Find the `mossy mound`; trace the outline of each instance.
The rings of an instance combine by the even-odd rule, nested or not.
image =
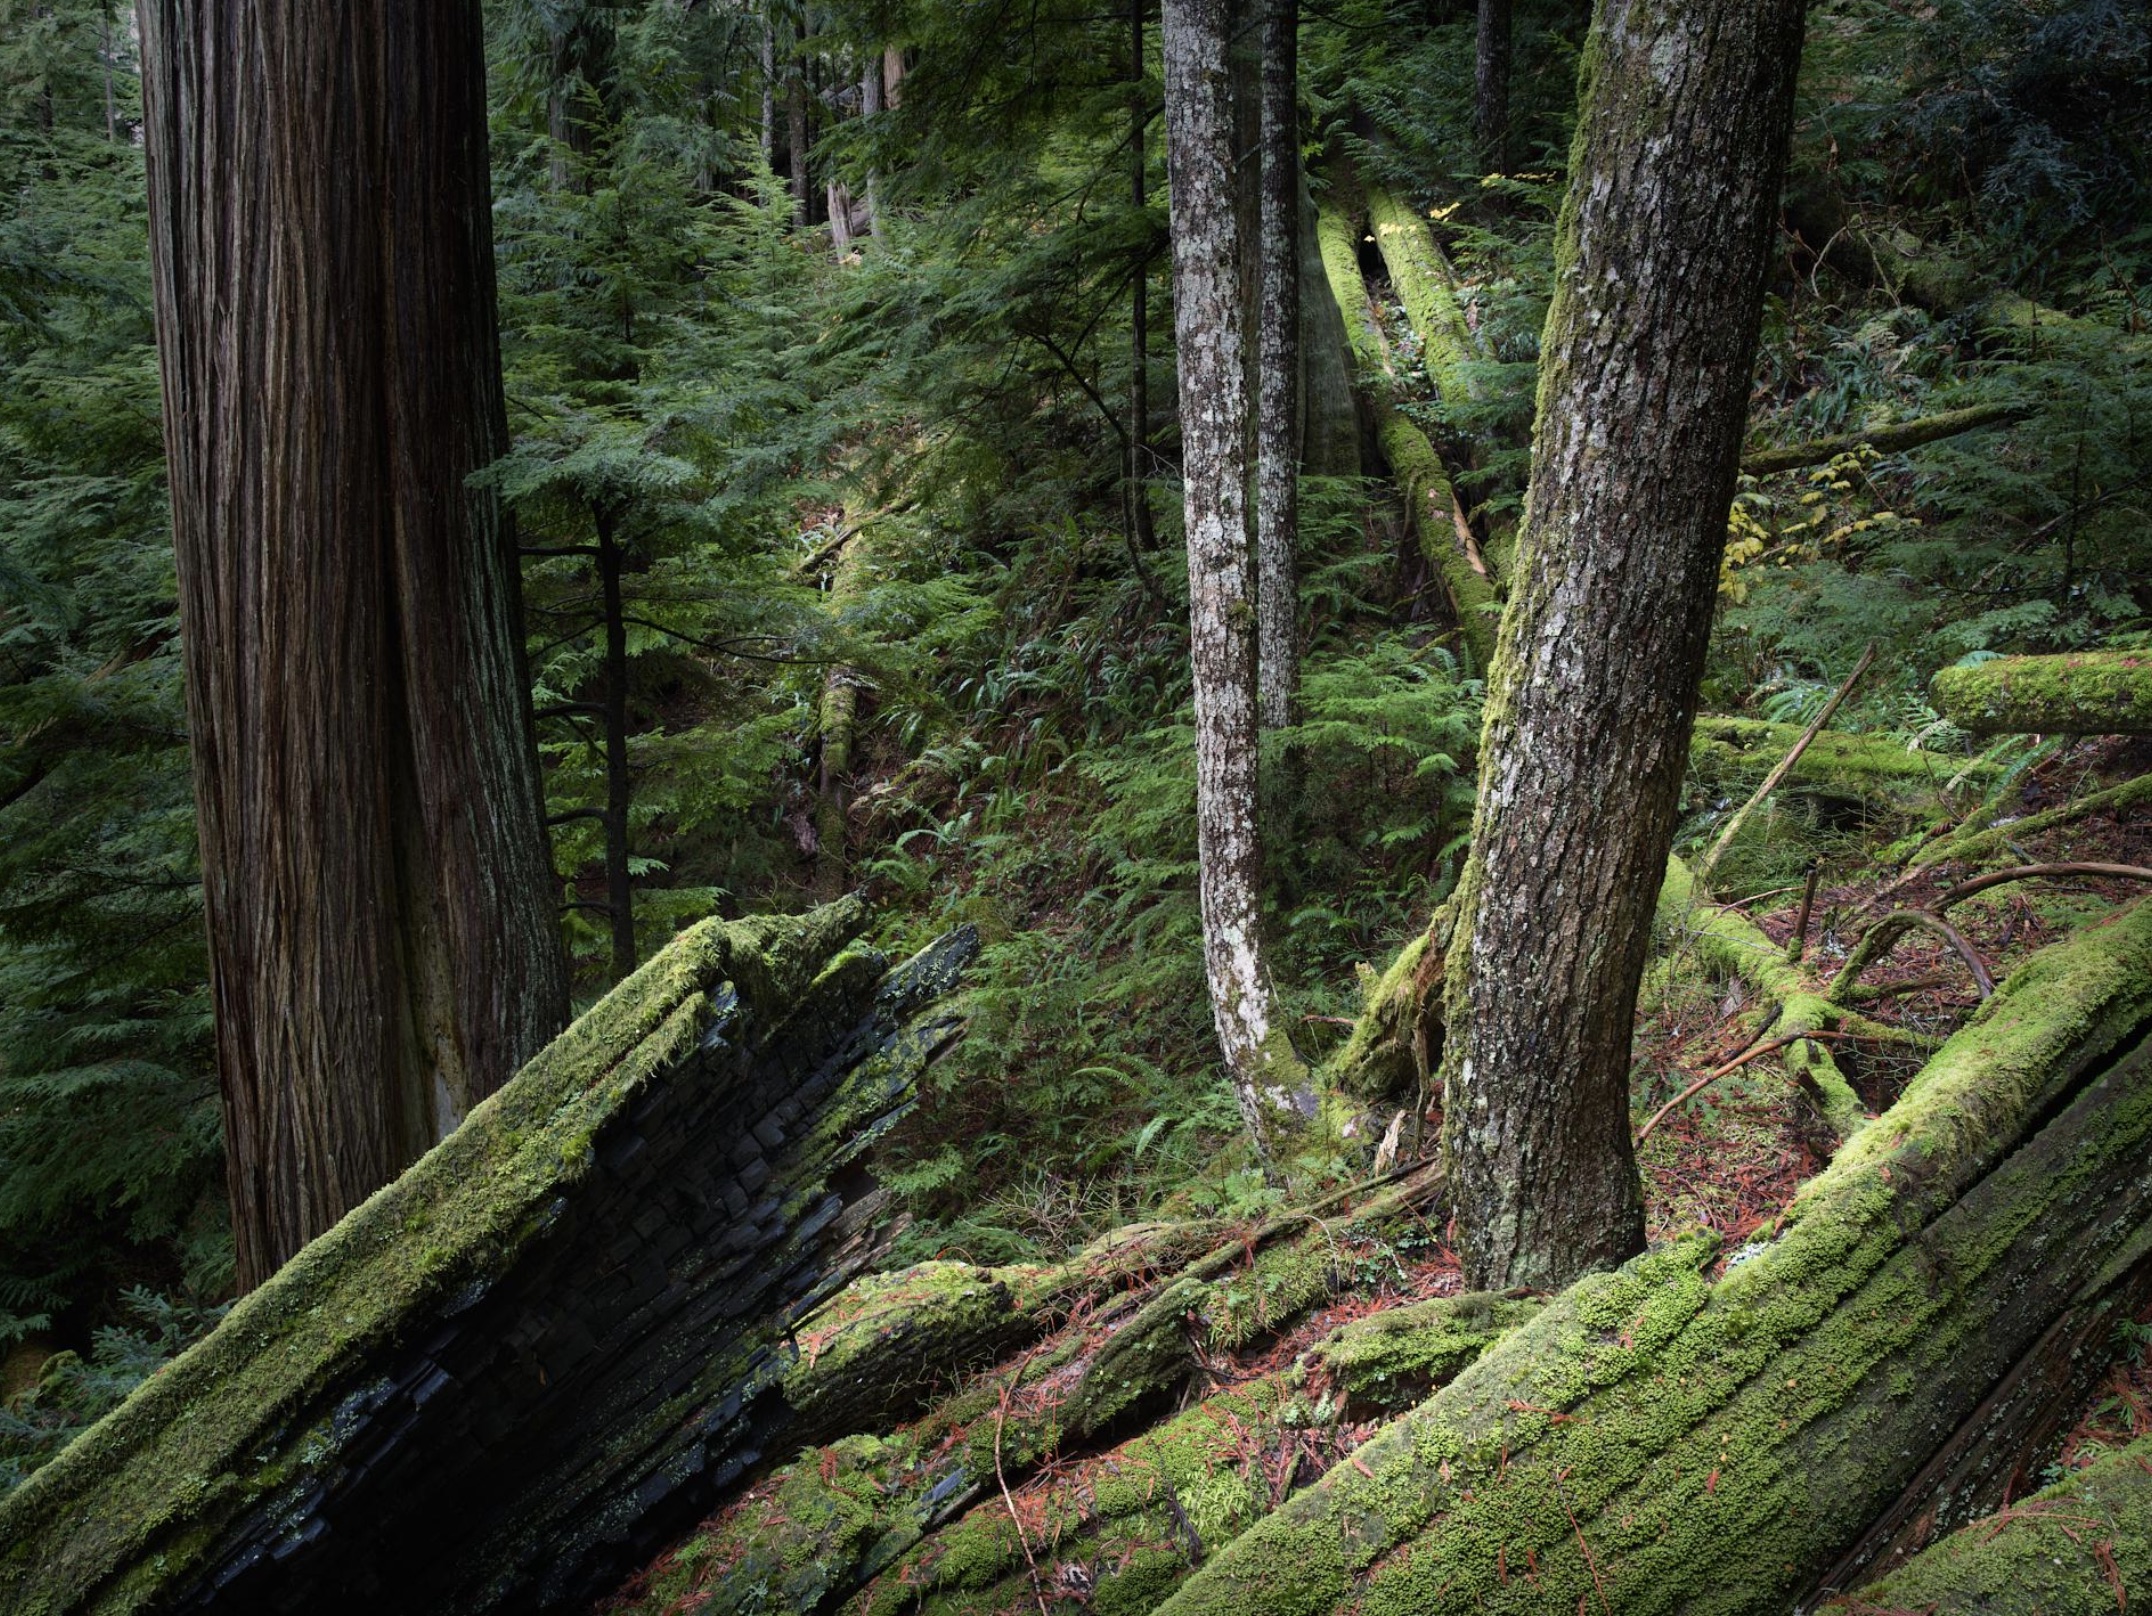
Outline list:
[[[1938,671],[1930,686],[1934,706],[1955,725],[1974,734],[2019,733],[2070,734],[2152,734],[2152,652],[2116,651],[2047,656],[2004,657]]]

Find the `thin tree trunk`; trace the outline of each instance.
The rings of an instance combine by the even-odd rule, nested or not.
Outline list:
[[[1298,682],[1297,544],[1300,423],[1300,199],[1297,106],[1297,0],[1268,0],[1264,22],[1262,78],[1259,378],[1257,505],[1258,626],[1260,718],[1264,730],[1280,730],[1291,723]]]
[[[890,110],[901,108],[902,100],[901,88],[906,72],[906,68],[902,46],[890,43],[883,50],[883,105]]]
[[[1130,543],[1139,554],[1155,548],[1156,538],[1148,484],[1150,453],[1149,418],[1149,243],[1131,284],[1131,335],[1127,483]],[[1129,0],[1131,88],[1130,169],[1132,209],[1139,220],[1147,218],[1147,131],[1149,115],[1145,43],[1146,0]]]
[[[804,226],[809,222],[810,182],[808,154],[809,132],[808,89],[803,61],[796,48],[790,55],[785,71],[787,134],[791,189],[794,201],[795,225]],[[796,47],[804,41],[804,29],[795,22],[788,29],[791,43]]]
[[[594,509],[605,640],[603,714],[606,773],[605,864],[611,943],[611,972],[616,981],[632,973],[638,964],[630,857],[630,818],[632,787],[627,752],[627,649],[622,587],[625,556],[617,541],[612,515],[600,507]]]
[[[776,37],[774,16],[766,4],[763,16],[760,55],[761,80],[760,117],[760,147],[764,166],[774,172],[776,159],[775,131],[776,121]]]
[[[883,55],[878,50],[869,56],[861,77],[862,119],[878,119],[883,109]],[[870,165],[864,186],[868,233],[879,238],[881,231],[877,192],[877,174]]]
[[[1476,46],[1474,124],[1476,145],[1483,168],[1489,172],[1506,172],[1508,166],[1509,96],[1512,53],[1512,0],[1479,0]]]
[[[1489,682],[1478,805],[1451,960],[1445,1062],[1447,1147],[1471,1283],[1546,1288],[1642,1249],[1645,1225],[1630,1139],[1627,1080],[1633,1011],[1688,752],[1760,322],[1767,249],[1785,158],[1805,0],[1671,0],[1652,7],[1607,0],[1594,23],[1569,195],[1558,227],[1556,291],[1546,324],[1530,496],[1515,581]]]
[[[472,0],[361,0],[336,8],[144,0],[141,14],[154,285],[231,1200],[241,1286],[251,1288],[437,1140],[541,1046],[565,1016],[566,990],[522,651],[517,552],[494,495],[469,481],[508,446],[496,337],[479,6]]]
[[[1274,1157],[1304,1121],[1296,1096],[1306,1077],[1276,1014],[1261,945],[1258,900],[1261,859],[1257,809],[1258,736],[1252,574],[1246,502],[1250,415],[1245,359],[1244,292],[1237,248],[1233,110],[1229,93],[1227,0],[1164,0],[1162,24],[1181,423],[1197,756],[1197,824],[1206,969],[1220,1045],[1244,1120],[1261,1152]]]

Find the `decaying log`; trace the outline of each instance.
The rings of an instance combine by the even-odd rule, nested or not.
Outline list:
[[[1053,1577],[1171,1511],[1158,1486],[1172,1487],[1188,1440],[1236,1423],[1242,1451],[1275,1448],[1283,1431],[1335,1427],[1347,1401],[1393,1410],[1460,1366],[1531,1309],[1516,1298],[1448,1299],[1444,1311],[1417,1313],[1409,1328],[1343,1339],[1313,1385],[1297,1367],[1255,1377],[1126,1448],[1112,1446],[1121,1426],[1155,1419],[1188,1387],[1219,1389],[1211,1358],[1285,1330],[1352,1279],[1340,1270],[1351,1241],[1418,1235],[1441,1187],[1439,1170],[1423,1165],[1381,1186],[1284,1216],[1178,1266],[1164,1258],[1151,1282],[1075,1310],[1061,1329],[1002,1369],[970,1379],[911,1424],[868,1423],[776,1472],[653,1576],[633,1608],[666,1611],[692,1586],[705,1616],[825,1610],[857,1593],[865,1609],[912,1610],[921,1604],[986,1611],[1024,1597],[1034,1555]],[[1022,1553],[1001,1491],[1050,1466],[1058,1476],[1072,1463],[1111,1490],[1140,1477],[1133,1496],[1082,1499],[1068,1487],[1054,1511],[1062,1535]],[[1235,1480],[1218,1493],[1187,1487],[1178,1504],[1201,1521],[1197,1537],[1213,1549],[1261,1513]],[[1147,1561],[1133,1582],[1160,1597],[1190,1564],[1183,1552],[1176,1575]],[[842,1298],[800,1331],[809,1343],[848,1302]],[[915,1291],[947,1278],[914,1270],[893,1283]],[[1269,1484],[1260,1489],[1265,1510],[1277,1501]]]
[[[917,1075],[954,1035],[955,1022],[932,1008],[974,946],[959,933],[894,970],[874,951],[846,946],[866,917],[853,900],[794,917],[695,926],[587,1013],[437,1147],[237,1305],[222,1323],[0,1505],[0,1608],[13,1613],[152,1610],[478,1612],[566,1609],[608,1586],[706,1509],[801,1421],[784,1396],[798,1323],[872,1259],[881,1198],[858,1165],[873,1141],[910,1104]],[[999,1339],[990,1330],[970,1346],[988,1358]]]
[[[1427,435],[1395,406],[1391,362],[1359,269],[1350,211],[1336,192],[1344,180],[1334,177],[1333,188],[1318,211],[1317,234],[1326,277],[1346,327],[1348,343],[1361,376],[1380,446],[1400,490],[1421,554],[1441,580],[1476,670],[1483,672],[1492,660],[1498,603],[1491,580],[1466,547],[1462,510],[1448,469]]]
[[[2152,774],[2146,774],[2090,794],[2074,802],[2005,823],[1991,823],[1930,842],[1907,861],[1909,871],[1941,863],[1972,864],[2006,853],[2017,857],[2010,844],[2101,813],[2121,814],[2152,801]]]
[[[1931,697],[1938,711],[1957,726],[1975,734],[2022,733],[2061,734],[2152,734],[2152,652],[2116,651],[2002,658],[1939,670],[1931,684]]]
[[[1958,1616],[2115,1616],[2152,1595],[2152,1440],[2141,1440],[1988,1518],[1968,1524],[1900,1568],[1828,1608],[1863,1616],[1930,1611]]]
[[[1565,1611],[1785,1611],[1921,1480],[1924,1467],[2036,1350],[2056,1320],[2143,1259],[2152,1198],[2152,905],[2138,905],[2034,957],[1928,1065],[1897,1106],[1854,1138],[1792,1204],[1775,1236],[1746,1248],[1714,1283],[1708,1243],[1686,1242],[1577,1283],[1432,1397],[1206,1562],[1162,1608],[1176,1616],[1314,1616],[1327,1612]]]
[[[1426,220],[1379,182],[1369,181],[1364,187],[1371,231],[1412,329],[1420,342],[1427,373],[1445,404],[1461,404],[1476,396],[1469,367],[1477,359],[1472,336],[1455,292],[1455,274]]]
[[[1983,404],[1780,447],[1752,450],[1742,458],[1742,472],[1760,477],[1827,464],[1839,456],[1866,448],[1890,455],[1990,427],[2013,425],[2030,417],[2032,410],[2018,404]]]

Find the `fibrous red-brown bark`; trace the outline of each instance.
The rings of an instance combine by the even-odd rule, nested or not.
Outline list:
[[[252,1286],[432,1144],[558,1028],[567,1004],[521,653],[516,552],[493,495],[470,482],[508,443],[497,356],[479,9],[474,0],[367,0],[334,9],[148,0],[141,7],[155,289],[232,1205],[242,1285]]]

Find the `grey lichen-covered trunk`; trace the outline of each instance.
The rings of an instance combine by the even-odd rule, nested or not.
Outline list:
[[[1446,1135],[1468,1275],[1476,1285],[1549,1287],[1642,1249],[1644,1216],[1631,1146],[1627,1082],[1632,1021],[1656,892],[1671,840],[1745,418],[1771,226],[1783,168],[1805,7],[1803,0],[1606,0],[1586,44],[1582,113],[1557,240],[1557,283],[1545,330],[1531,485],[1515,580],[1490,677],[1477,811],[1450,966],[1445,1057]]]
[[[1261,858],[1257,803],[1258,735],[1254,585],[1247,506],[1249,406],[1227,53],[1227,0],[1165,0],[1162,25],[1196,741],[1200,894],[1208,983],[1220,1045],[1244,1121],[1261,1150],[1271,1155],[1305,1121],[1299,1097],[1306,1076],[1275,1013],[1261,942],[1258,898]]]
[[[237,1305],[223,1323],[0,1504],[0,1608],[12,1612],[136,1611],[487,1613],[578,1609],[719,1500],[763,1455],[815,1437],[819,1412],[786,1394],[800,1322],[872,1259],[883,1206],[862,1159],[911,1099],[918,1074],[955,1033],[934,1005],[973,946],[959,933],[893,971],[872,950],[845,946],[867,917],[850,901],[808,914],[692,927],[577,1022],[431,1153]],[[884,1407],[904,1406],[887,1364],[870,1375]]]
[[[542,1045],[566,1014],[566,985],[523,661],[516,547],[493,494],[469,480],[508,448],[496,339],[480,20],[477,0],[375,0],[331,9],[144,0],[141,16],[154,283],[231,1199],[241,1284],[250,1288],[423,1152]]]
[[[1261,197],[1256,526],[1260,722],[1265,731],[1290,725],[1298,683],[1298,487],[1301,438],[1300,171],[1297,107],[1297,0],[1265,0],[1261,73]]]

